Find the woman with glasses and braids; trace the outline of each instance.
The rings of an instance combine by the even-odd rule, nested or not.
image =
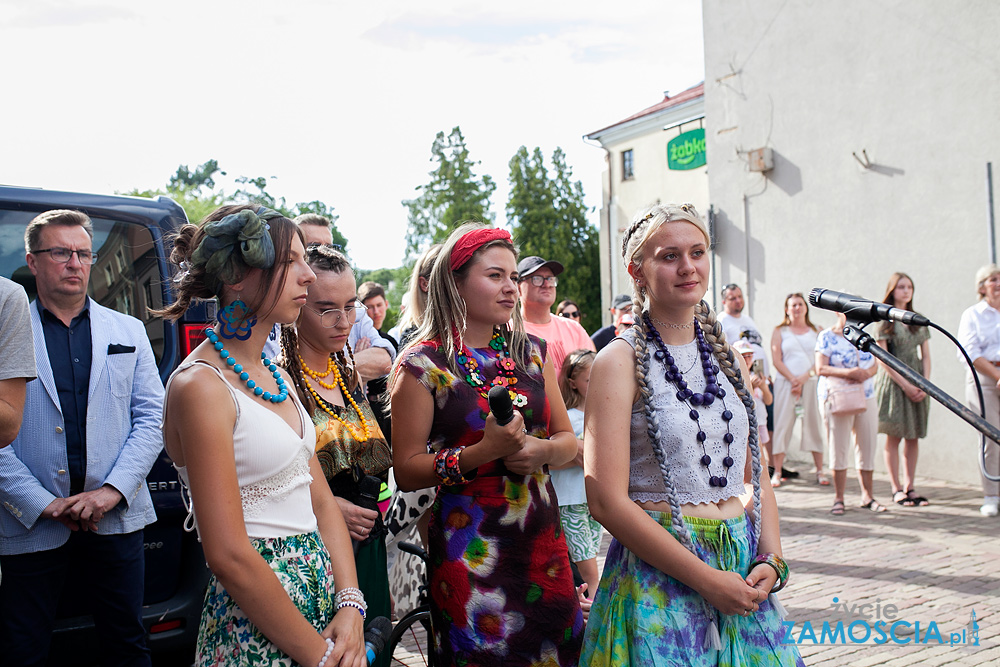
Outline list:
[[[348,339],[352,325],[364,307],[356,298],[356,280],[347,258],[328,244],[307,248],[305,260],[316,276],[295,325],[282,327],[280,362],[288,371],[297,394],[311,417],[315,430],[315,451],[324,476],[345,519],[351,539],[355,542],[358,581],[367,603],[368,618],[390,615],[390,606],[383,521],[377,506],[380,484],[386,481],[392,461],[390,449],[377,423],[354,364]],[[373,664],[388,665],[391,656],[383,654]]]
[[[714,312],[702,301],[710,279],[709,237],[704,223],[692,205],[658,205],[638,214],[624,236],[623,259],[633,282],[635,325],[600,352],[592,368],[585,427],[585,464],[587,495],[591,512],[614,537],[588,623],[581,665],[801,665],[796,647],[781,644],[784,630],[773,593],[786,583],[788,569],[782,560],[777,509],[770,484],[761,484],[761,457],[748,370],[740,357],[733,355]]]
[[[314,455],[315,433],[299,399],[287,388],[292,379],[261,352],[274,324],[293,322],[299,315],[315,275],[306,262],[302,236],[295,223],[257,204],[221,207],[200,225],[183,225],[174,243],[170,261],[179,269],[174,281],[178,301],[157,314],[177,320],[195,299],[217,299],[220,307],[219,323],[206,329],[207,337],[175,371],[168,382],[163,421],[163,441],[192,504],[185,528],[197,528],[211,573],[197,639],[196,665],[305,665],[362,667],[365,657],[362,634],[365,600],[359,592],[347,527]]]
[[[548,468],[571,460],[578,450],[544,341],[525,333],[517,303],[518,288],[515,250],[508,232],[469,222],[455,230],[443,246],[431,274],[426,314],[412,344],[399,355],[391,379],[394,475],[402,491],[438,486],[429,528],[431,615],[439,666],[472,665],[486,667],[577,664],[584,625]],[[490,387],[505,387],[514,409],[510,421],[500,426],[487,400]]]

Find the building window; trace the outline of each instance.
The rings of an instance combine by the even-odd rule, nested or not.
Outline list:
[[[113,271],[111,265],[105,265],[104,269],[106,281],[109,288],[109,290],[113,283]]]
[[[622,180],[629,180],[634,178],[633,153],[632,149],[622,151]]]
[[[116,258],[119,272],[120,273],[124,274],[126,270],[126,264],[125,260],[124,255],[120,249],[116,254]]]

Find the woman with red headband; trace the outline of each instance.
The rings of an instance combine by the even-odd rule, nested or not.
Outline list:
[[[517,305],[516,251],[507,232],[470,223],[456,230],[443,246],[430,278],[427,309],[414,341],[399,355],[392,376],[393,449],[395,477],[400,490],[439,487],[431,512],[429,539],[432,620],[439,665],[577,665],[584,624],[547,465],[567,463],[576,454],[576,442],[543,341],[525,333]],[[515,407],[513,419],[501,427],[490,412],[486,394],[492,386],[505,386]]]

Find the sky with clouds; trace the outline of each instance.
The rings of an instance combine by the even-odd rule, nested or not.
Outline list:
[[[604,152],[582,140],[583,135],[609,125],[703,80],[701,0],[576,1],[482,3],[450,0],[335,3],[328,0],[243,1],[1,0],[0,5],[0,60],[3,64],[5,99],[0,109],[0,183],[97,193],[161,187],[181,163],[192,167],[214,157],[230,176],[275,177],[268,190],[293,202],[321,199],[334,207],[353,258],[361,268],[397,267],[403,261],[407,217],[400,200],[412,198],[431,170],[430,147],[437,132],[461,126],[472,156],[498,183],[492,208],[503,225],[509,160],[520,146],[540,147],[547,156],[560,145],[593,206],[599,208]],[[224,178],[220,186],[231,193],[235,186]]]

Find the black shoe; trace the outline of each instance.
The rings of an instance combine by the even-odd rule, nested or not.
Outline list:
[[[774,473],[774,468],[773,466],[769,466],[767,467],[768,471],[768,476],[769,478],[773,477]]]
[[[789,470],[782,467],[782,478],[793,479],[799,477],[800,473],[796,471]]]

